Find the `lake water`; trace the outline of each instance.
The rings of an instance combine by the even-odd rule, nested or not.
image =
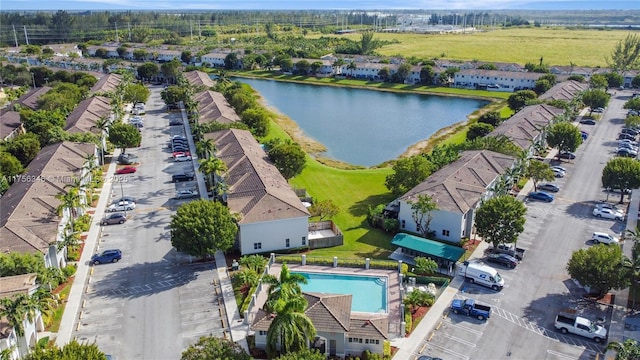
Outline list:
[[[306,135],[324,145],[327,151],[322,155],[354,165],[371,166],[395,159],[410,146],[428,138],[440,129],[465,120],[467,115],[486,105],[488,101],[453,97],[395,93],[389,92],[328,86],[321,86],[256,79],[236,78],[234,80],[249,84],[265,99],[268,104],[295,121]]]

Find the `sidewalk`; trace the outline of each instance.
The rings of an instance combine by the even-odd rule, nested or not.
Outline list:
[[[224,254],[220,251],[215,252],[215,258],[218,276],[222,292],[227,320],[231,335],[231,340],[243,347],[248,352],[250,351],[246,339],[248,331],[248,325],[244,325],[244,321],[240,316],[235,297],[232,284],[227,269],[226,260]]]
[[[82,252],[81,257],[77,263],[77,268],[75,276],[67,301],[56,338],[56,345],[61,347],[68,343],[72,338],[72,333],[74,330],[74,325],[80,314],[82,294],[85,289],[91,266],[89,264],[91,256],[95,253],[102,229],[100,221],[104,215],[105,210],[111,198],[112,180],[114,176],[116,167],[116,160],[120,153],[120,149],[115,149],[110,162],[107,172],[104,174],[105,180],[101,191],[99,200],[92,218],[92,222],[87,237],[84,242],[84,248]]]

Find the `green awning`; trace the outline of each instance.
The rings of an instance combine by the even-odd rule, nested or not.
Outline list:
[[[451,261],[458,261],[465,251],[463,248],[427,239],[404,233],[399,233],[394,236],[391,243],[396,246],[412,250],[436,257],[442,258]]]

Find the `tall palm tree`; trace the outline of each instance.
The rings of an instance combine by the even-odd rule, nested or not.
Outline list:
[[[269,274],[264,276],[263,280],[265,284],[269,285],[268,296],[265,305],[265,310],[269,312],[275,312],[277,302],[282,299],[294,298],[297,296],[301,296],[302,292],[299,284],[306,284],[307,280],[302,274],[291,274],[286,264],[283,264],[280,273],[279,278]]]
[[[267,355],[271,357],[275,356],[280,345],[280,353],[284,354],[297,351],[308,348],[308,343],[315,338],[316,330],[313,324],[304,312],[307,306],[307,301],[301,294],[296,296],[281,299],[275,304],[274,311],[276,315],[269,327],[267,331]]]
[[[79,193],[79,189],[72,187],[66,192],[56,195],[56,198],[61,201],[61,204],[58,206],[57,211],[60,216],[63,214],[65,209],[68,209],[73,220],[77,215],[77,210],[81,205],[81,198]]]
[[[221,160],[214,157],[204,159],[199,159],[199,168],[202,173],[209,178],[209,183],[214,189],[219,190],[216,186],[219,181],[217,181],[217,178],[222,176],[227,170],[226,164]]]
[[[96,124],[91,127],[100,130],[100,142],[101,160],[101,164],[105,165],[104,164],[104,153],[106,149],[106,145],[105,140],[108,133],[108,129],[111,123],[108,117],[103,116],[96,120]]]
[[[239,263],[244,266],[255,271],[257,273],[261,273],[264,269],[267,263],[267,259],[263,256],[256,254],[252,255],[246,256],[241,256]]]
[[[632,339],[627,339],[623,342],[610,342],[607,346],[607,350],[612,350],[616,352],[615,360],[635,360],[640,359],[640,344],[636,341]]]
[[[0,317],[5,316],[10,326],[15,329],[17,336],[24,336],[24,321],[26,317],[30,322],[34,320],[37,308],[28,294],[24,293],[20,293],[11,297],[7,297],[0,299]]]
[[[213,155],[216,150],[215,144],[212,139],[203,139],[205,140],[201,140],[196,143],[196,152],[199,158],[209,158]]]

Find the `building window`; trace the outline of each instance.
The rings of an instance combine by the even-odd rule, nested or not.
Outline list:
[[[287,238],[285,241],[285,247],[288,247],[286,248],[290,247],[290,239]]]
[[[365,339],[365,344],[369,344],[369,339]]]
[[[404,230],[405,226],[405,220],[402,220],[401,222],[401,226]]]
[[[349,343],[352,343],[353,342],[353,338],[349,337],[348,340]]]
[[[450,236],[450,231],[448,230],[443,229],[442,231],[442,235],[444,236],[448,236],[446,237]]]
[[[267,331],[260,330],[259,333],[259,335],[264,336],[266,336],[267,335]]]
[[[306,238],[304,235],[302,238],[302,245],[306,245]]]
[[[252,244],[254,245],[254,250],[258,250],[261,249],[261,242],[256,243]]]
[[[379,345],[379,339],[376,339],[375,342],[375,344]]]

